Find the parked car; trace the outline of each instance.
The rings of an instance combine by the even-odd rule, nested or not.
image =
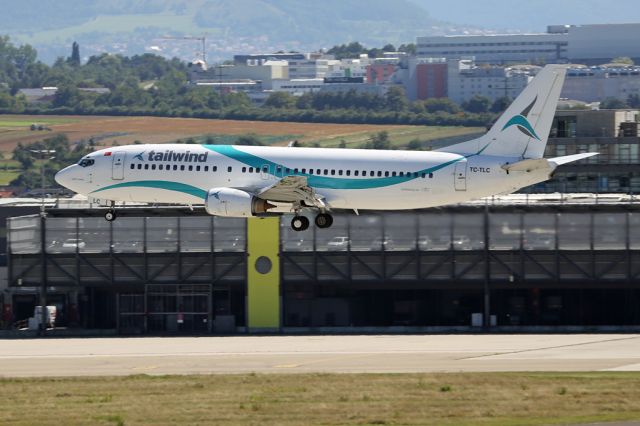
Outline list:
[[[71,238],[64,240],[61,246],[62,250],[65,251],[74,251],[77,249],[83,249],[86,245],[86,243],[82,240],[74,238]]]
[[[372,249],[375,250],[380,250],[378,249],[387,250],[392,250],[394,246],[394,244],[393,240],[388,237],[379,237],[375,239],[374,239],[371,245]]]
[[[471,250],[472,248],[471,241],[469,237],[464,235],[459,235],[454,237],[452,241],[453,249],[456,250]]]
[[[343,250],[348,248],[349,244],[349,237],[345,236],[336,236],[331,239],[327,244],[328,249],[339,250]]]

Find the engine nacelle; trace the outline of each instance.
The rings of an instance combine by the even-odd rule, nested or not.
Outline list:
[[[276,207],[264,200],[256,197],[244,191],[232,188],[221,187],[223,188],[213,188],[208,191],[205,203],[205,209],[209,215],[232,217],[250,217],[262,213],[266,213],[269,208]]]

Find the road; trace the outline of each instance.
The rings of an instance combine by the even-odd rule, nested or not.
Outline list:
[[[277,336],[94,338],[0,340],[0,377],[125,375],[134,374],[196,374],[256,372],[267,373],[324,372],[459,372],[508,371],[640,371],[640,334],[573,334],[569,335],[384,335],[348,336]]]

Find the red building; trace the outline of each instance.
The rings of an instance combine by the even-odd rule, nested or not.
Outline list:
[[[417,99],[422,100],[432,98],[441,98],[447,96],[447,63],[425,63],[416,65]]]
[[[367,82],[371,84],[378,83],[383,83],[394,73],[395,69],[395,64],[373,64],[367,66],[367,72],[366,76],[367,78]]]

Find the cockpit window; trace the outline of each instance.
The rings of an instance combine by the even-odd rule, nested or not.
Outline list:
[[[85,158],[83,159],[81,159],[78,164],[79,165],[82,167],[87,167],[91,166],[95,163],[95,159]]]

